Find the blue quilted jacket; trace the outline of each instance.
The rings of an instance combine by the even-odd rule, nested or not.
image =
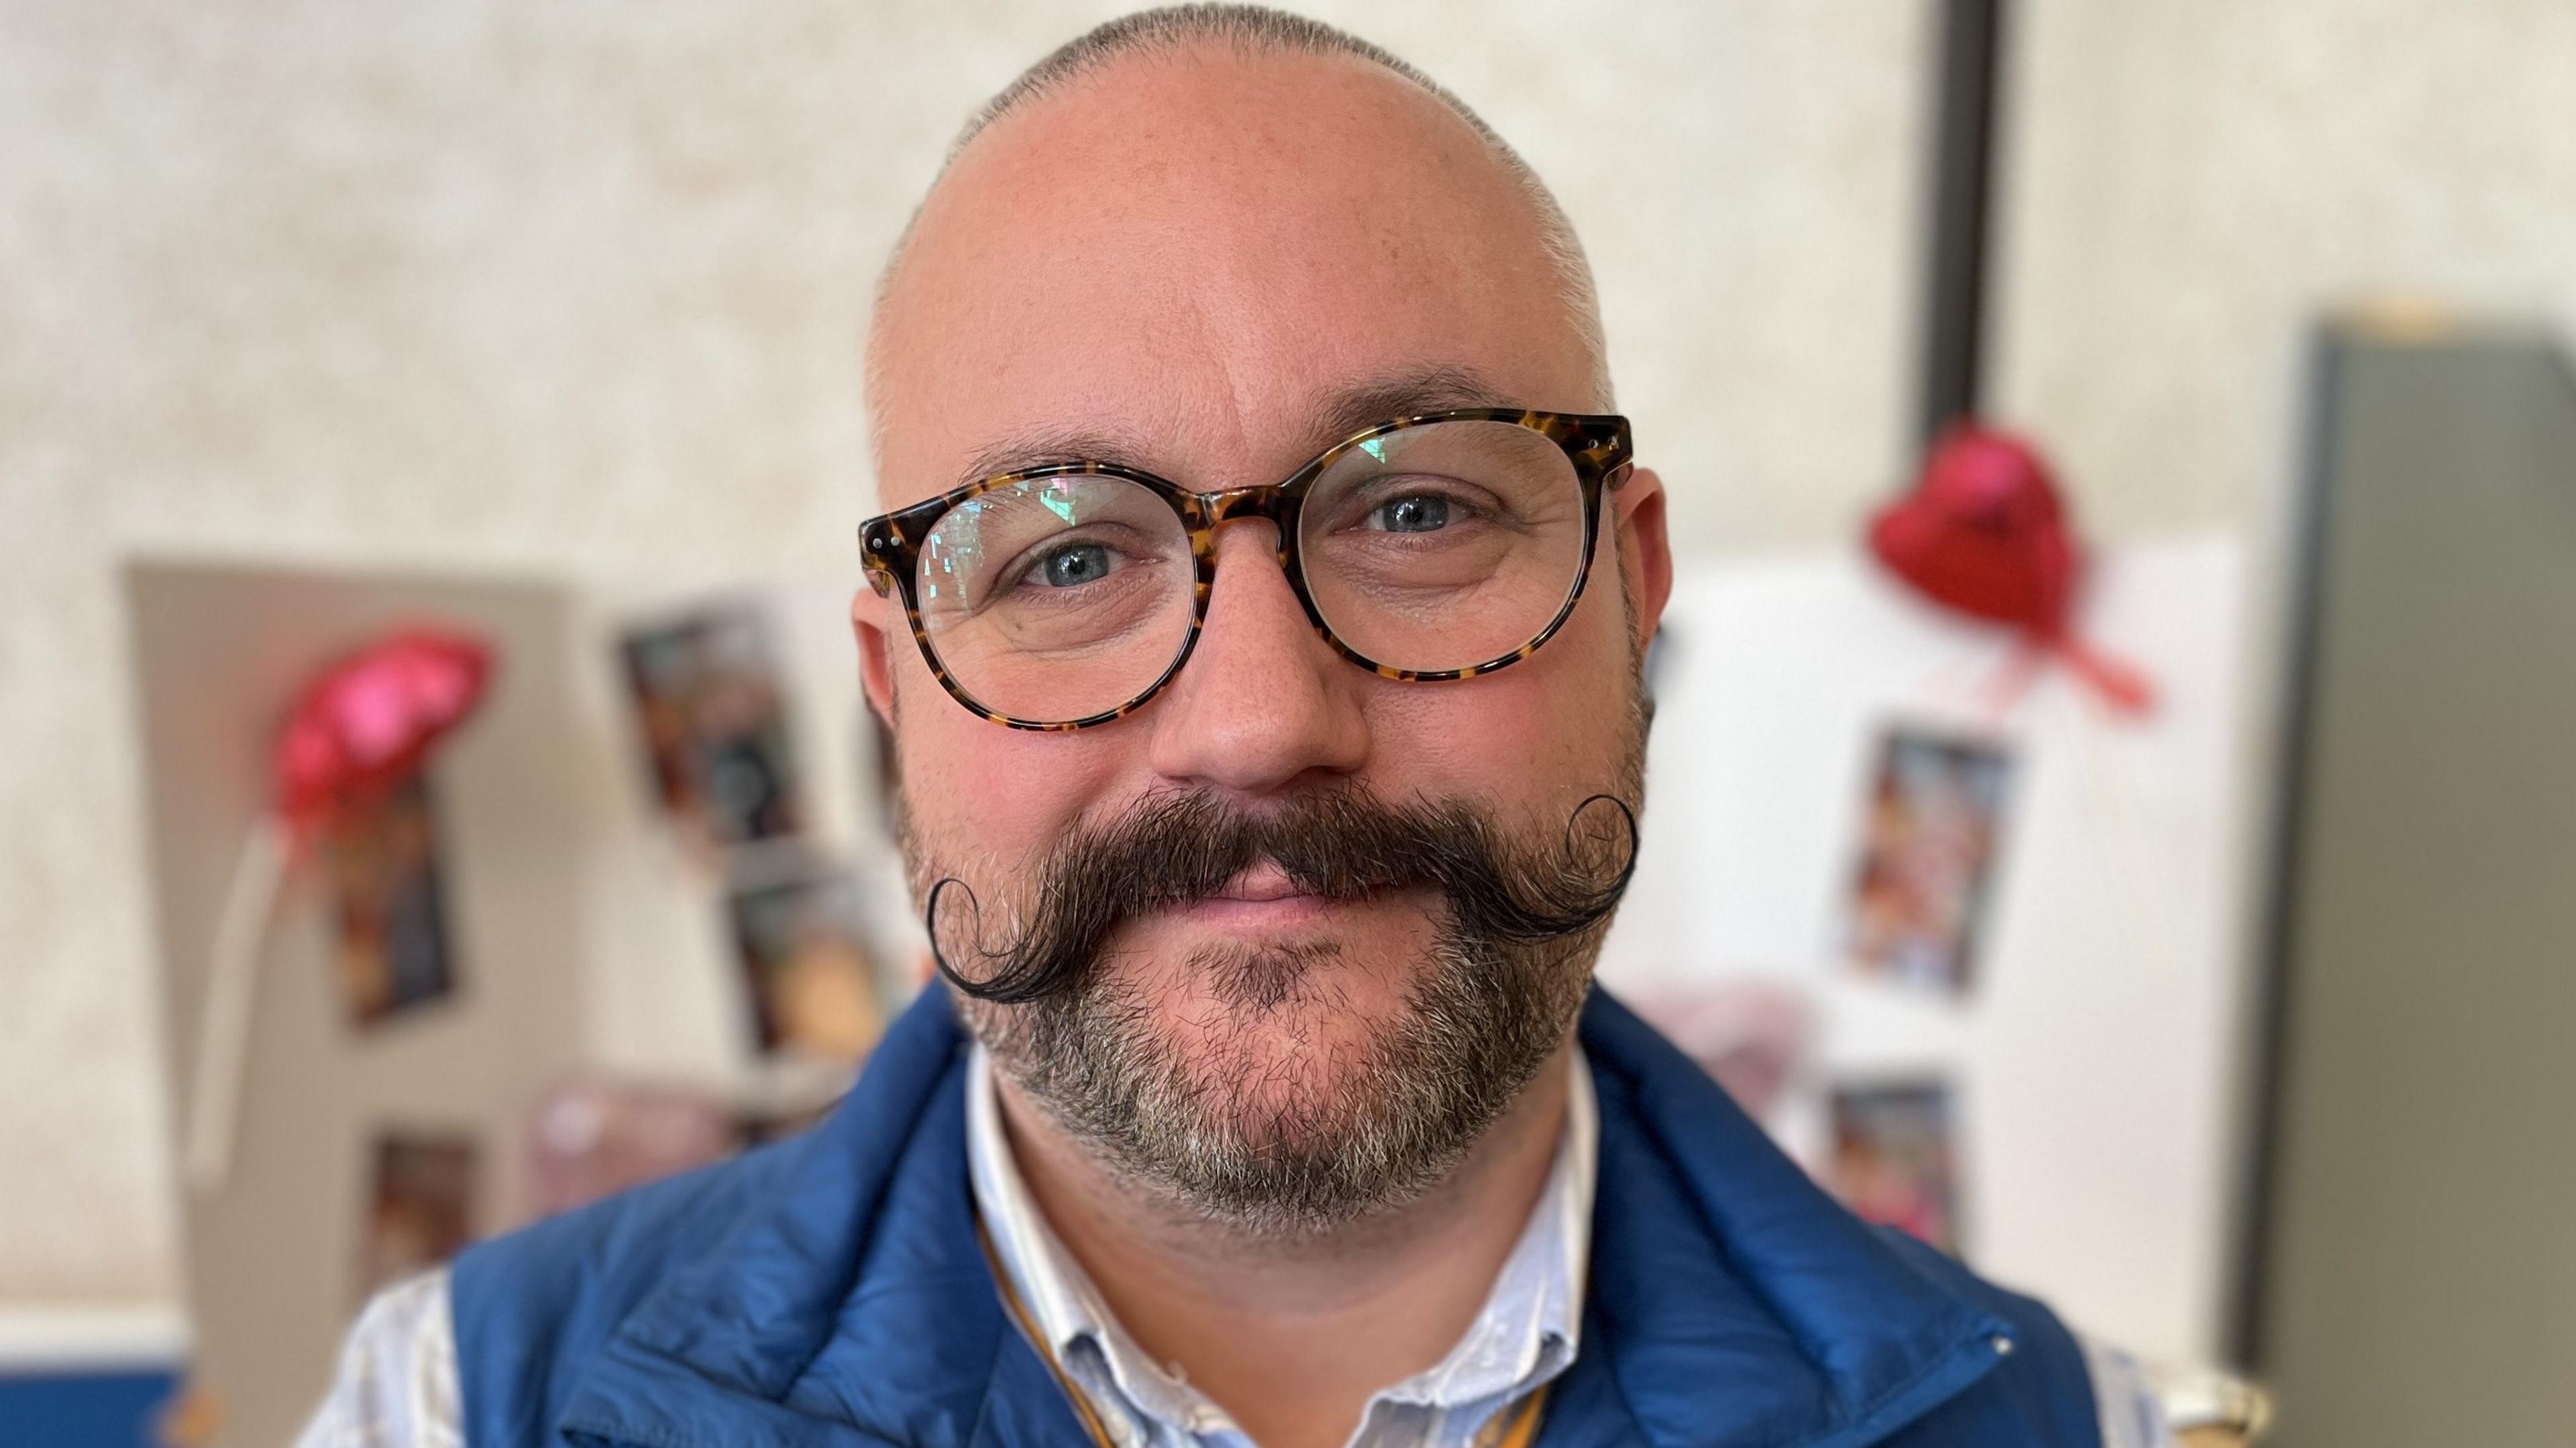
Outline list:
[[[985,1448],[1086,1442],[1052,1372],[1007,1317],[975,1231],[965,1146],[965,1040],[945,991],[932,988],[895,1024],[846,1100],[815,1130],[721,1166],[624,1195],[470,1250],[455,1266],[451,1291],[463,1407],[470,1448],[568,1444],[586,1448]],[[1944,1256],[1858,1222],[1819,1191],[1701,1071],[1614,1000],[1595,992],[1579,1027],[1600,1101],[1599,1183],[1580,1353],[1549,1395],[1539,1443],[1667,1448],[2092,1448],[2099,1439],[2081,1350],[2044,1306],[1987,1285]]]

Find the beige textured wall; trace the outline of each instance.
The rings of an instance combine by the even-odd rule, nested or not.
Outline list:
[[[2576,4],[2551,0],[2026,0],[2017,6],[2008,87],[2010,138],[2000,219],[1993,400],[2002,415],[2034,427],[2048,442],[2087,516],[2105,532],[2129,534],[2239,524],[2268,528],[2297,461],[2306,328],[2320,310],[2366,294],[2421,293],[2473,311],[2543,316],[2564,334],[2576,334]]]
[[[0,942],[0,1302],[173,1299],[177,1282],[130,663],[114,569],[135,551],[521,571],[622,586],[837,569],[868,497],[857,351],[871,273],[958,120],[1021,65],[1118,5],[1029,0],[931,4],[351,3],[15,0],[0,10]],[[1743,548],[1833,538],[1897,468],[1904,428],[1921,0],[1344,4],[1313,7],[1420,61],[1486,113],[1559,187],[1595,253],[1622,387],[1645,447],[1676,485],[1676,525],[1690,547]]]
[[[838,567],[867,489],[856,349],[870,272],[959,117],[1022,63],[1117,5],[1025,0],[914,4],[349,3],[19,0],[0,6],[0,1120],[0,1299],[169,1299],[176,1285],[132,702],[115,562],[138,550],[530,571],[671,584]],[[2106,534],[2242,525],[2265,518],[2291,462],[2299,326],[2316,305],[2357,289],[2405,287],[2576,317],[2576,7],[2550,0],[2026,0],[2015,39],[1999,297],[1997,402],[2057,450],[2082,509]],[[1753,549],[1834,539],[1899,469],[1908,418],[1923,0],[1698,0],[1363,4],[1312,6],[1422,62],[1486,112],[1558,186],[1594,251],[1623,392],[1647,452],[1672,478],[1686,548]]]

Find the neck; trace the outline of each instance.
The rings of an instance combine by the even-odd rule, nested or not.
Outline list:
[[[1162,1363],[1175,1364],[1264,1448],[1345,1444],[1374,1392],[1437,1364],[1473,1324],[1547,1181],[1566,1113],[1571,1043],[1558,1050],[1448,1176],[1417,1200],[1333,1230],[1291,1237],[1246,1233],[1184,1210],[1101,1164],[999,1072],[999,1100],[1013,1155],[1041,1212],[1138,1346]]]

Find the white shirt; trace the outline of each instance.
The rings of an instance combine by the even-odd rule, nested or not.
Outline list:
[[[1350,1448],[1468,1448],[1491,1420],[1564,1371],[1578,1350],[1597,1156],[1597,1111],[1590,1074],[1578,1047],[1571,1055],[1567,1111],[1549,1176],[1479,1315],[1439,1364],[1376,1392],[1349,1442]],[[968,1149],[977,1208],[1013,1289],[1053,1356],[1121,1448],[1254,1448],[1252,1441],[1219,1406],[1186,1382],[1177,1366],[1158,1364],[1134,1342],[1039,1212],[1016,1166],[1001,1119],[989,1059],[979,1045],[969,1066]]]

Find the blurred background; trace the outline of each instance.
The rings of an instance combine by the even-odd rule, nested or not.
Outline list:
[[[2159,1364],[2246,1370],[2275,1391],[2284,1445],[2576,1442],[2576,1260],[2554,1232],[2576,1179],[2563,1121],[2576,1087],[2576,408],[2576,8],[2557,0],[1550,0],[1350,4],[1301,5],[1419,63],[1487,116],[1563,198],[1598,274],[1622,409],[1667,483],[1682,577],[1658,656],[1647,854],[1602,968],[1840,1192]],[[724,5],[0,0],[0,1442],[278,1443],[302,1421],[363,1293],[474,1236],[793,1128],[829,1100],[922,969],[846,636],[855,522],[873,510],[859,354],[875,271],[966,114],[1045,50],[1126,6],[1054,0]],[[2089,558],[2066,601],[1987,606],[1940,579],[2027,580],[2061,537]]]

